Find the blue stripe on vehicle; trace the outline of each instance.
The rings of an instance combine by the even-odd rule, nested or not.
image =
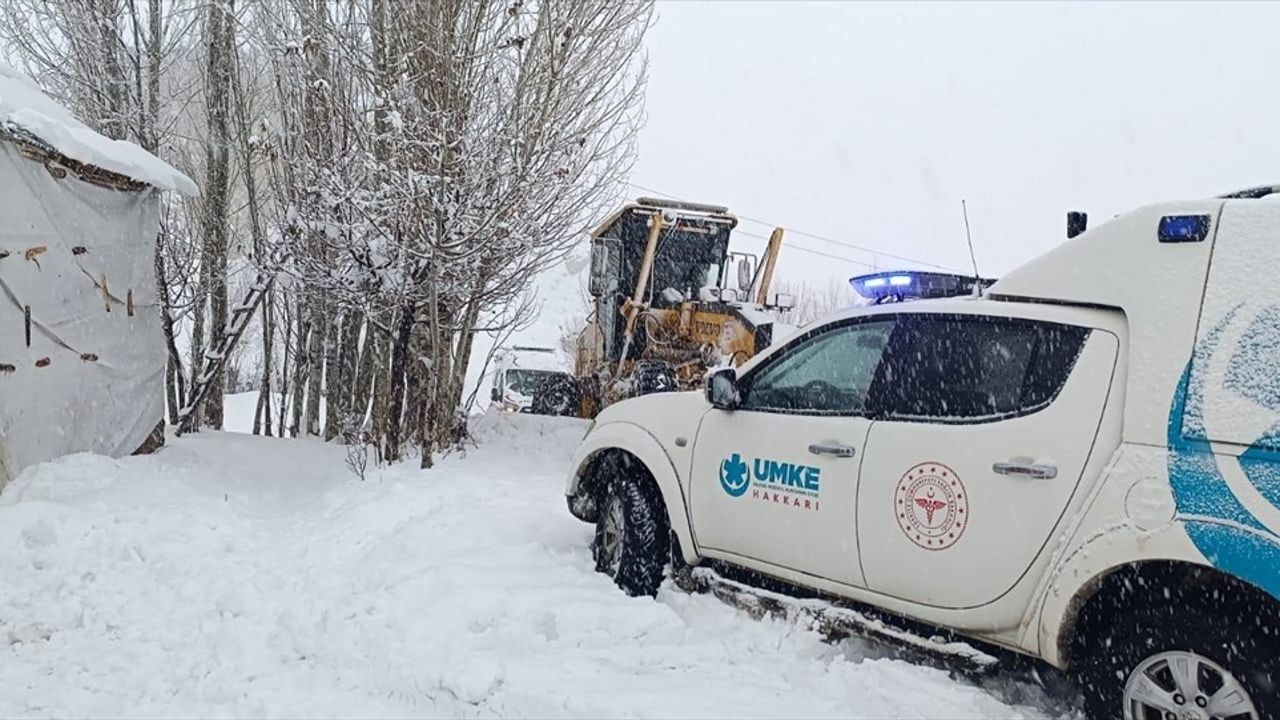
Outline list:
[[[1214,567],[1262,589],[1280,599],[1280,548],[1274,535],[1260,535],[1235,526],[1192,520],[1184,524],[1188,535],[1199,550]]]
[[[1184,524],[1188,536],[1197,548],[1214,567],[1238,577],[1280,598],[1280,539],[1260,522],[1232,492],[1218,465],[1205,431],[1203,415],[1204,373],[1192,381],[1192,366],[1196,360],[1207,363],[1224,329],[1236,313],[1233,309],[1207,336],[1182,374],[1171,405],[1167,431],[1169,480],[1180,515],[1200,516],[1209,520],[1188,519]],[[1250,480],[1266,496],[1262,488],[1271,488],[1273,480],[1280,481],[1280,473],[1274,463],[1275,453],[1259,449],[1259,453],[1240,460]]]
[[[1275,451],[1275,439],[1270,439],[1266,442],[1258,442],[1239,457],[1239,462],[1248,479],[1263,497],[1274,506],[1280,507],[1280,452]]]
[[[1217,458],[1207,440],[1186,437],[1182,434],[1183,422],[1189,398],[1188,386],[1191,369],[1189,364],[1177,388],[1168,426],[1168,475],[1179,513],[1217,518],[1233,522],[1265,532],[1270,532],[1247,509],[1232,492],[1217,465]]]

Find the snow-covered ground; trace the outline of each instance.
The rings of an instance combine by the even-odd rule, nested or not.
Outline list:
[[[1026,718],[1049,717],[1043,696],[1025,681],[1004,680],[994,692],[950,678],[942,671],[881,657],[874,646],[858,642],[827,645],[808,629],[776,620],[757,621],[713,599],[665,588],[657,600],[627,597],[594,571],[587,547],[591,528],[569,517],[561,494],[568,453],[584,431],[580,421],[507,416],[487,419],[477,433],[480,447],[446,458],[431,472],[407,465],[371,470],[363,483],[346,468],[342,448],[313,442],[205,432],[177,439],[156,455],[115,460],[82,454],[31,468],[0,494],[0,716],[428,716]]]

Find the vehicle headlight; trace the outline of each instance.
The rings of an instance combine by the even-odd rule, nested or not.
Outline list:
[[[503,411],[508,412],[517,412],[520,410],[520,406],[518,404],[508,401],[504,401],[503,406]]]

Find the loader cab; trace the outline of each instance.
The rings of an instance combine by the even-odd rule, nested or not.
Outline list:
[[[672,291],[685,299],[695,299],[703,287],[723,288],[729,279],[729,237],[737,221],[723,207],[688,203],[666,203],[642,198],[614,215],[593,233],[591,295],[601,299],[615,293],[630,296],[639,281],[653,218],[661,215],[663,224],[656,244],[650,281],[646,285],[645,301],[658,308],[670,307],[680,302]]]
[[[740,275],[751,275],[754,270],[754,257],[730,256],[728,247],[731,232],[738,220],[720,206],[641,198],[605,220],[592,234],[592,251],[589,290],[596,304],[597,341],[604,357],[614,358],[623,341],[625,322],[621,314],[625,304],[635,293],[640,282],[654,218],[661,218],[661,228],[656,238],[651,270],[640,302],[659,310],[675,308],[688,301],[715,299],[739,299]],[[739,272],[741,267],[750,267],[751,271]]]

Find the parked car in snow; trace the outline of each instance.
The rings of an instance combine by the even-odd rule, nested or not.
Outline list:
[[[565,370],[554,349],[548,348],[518,346],[497,352],[491,398],[492,406],[498,411],[547,415],[576,416],[580,405],[579,389],[576,378]]]
[[[1023,653],[1068,670],[1079,682],[1091,718],[1280,718],[1280,281],[1279,187],[1141,208],[1087,231],[996,281],[984,294],[854,308],[809,327],[740,366],[711,373],[703,393],[671,393],[635,398],[605,409],[588,432],[574,458],[567,494],[572,514],[595,525],[597,565],[631,594],[654,594],[668,565],[721,563]],[[892,281],[901,295],[914,277]]]
[[[572,381],[572,376],[562,371],[521,368],[512,368],[502,373],[492,390],[492,402],[505,412],[519,412],[528,413],[533,411],[533,407],[543,385],[558,376],[568,376]]]

